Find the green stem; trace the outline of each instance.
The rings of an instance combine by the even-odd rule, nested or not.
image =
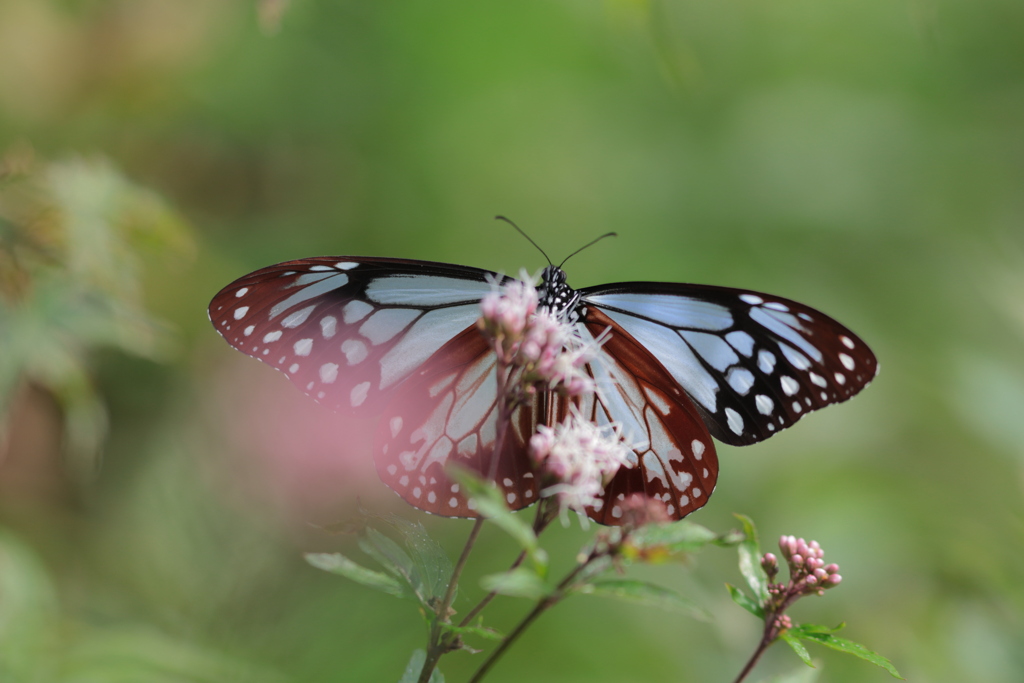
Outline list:
[[[538,536],[548,525],[552,521],[553,517],[547,513],[546,501],[550,499],[543,499],[537,505],[537,509],[533,527],[534,533]],[[460,627],[464,627],[470,624],[473,619],[498,595],[498,591],[491,591],[472,609],[467,614],[459,624]],[[511,565],[507,571],[511,571],[519,567],[527,556],[527,552],[523,550]]]
[[[581,563],[562,580],[550,595],[540,600],[535,606],[503,640],[478,669],[467,683],[478,683],[525,630],[545,611],[567,596],[566,590],[580,573],[592,562],[605,553],[592,553],[585,561]]]
[[[460,556],[454,568],[445,594],[436,612],[428,638],[428,648],[426,658],[417,683],[428,683],[440,657],[445,653],[447,644],[442,628],[443,624],[449,623],[448,613],[456,591],[458,580],[483,525],[484,518],[479,516],[476,520]]]
[[[774,642],[775,638],[771,637],[772,626],[769,624],[772,623],[767,621],[761,640],[751,657],[733,683],[741,683],[752,670],[768,647]],[[774,621],[774,617],[772,617],[772,622]]]

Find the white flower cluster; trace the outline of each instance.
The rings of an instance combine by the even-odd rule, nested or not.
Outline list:
[[[623,466],[630,467],[629,459],[634,447],[623,439],[620,424],[610,424],[599,426],[585,419],[573,408],[565,421],[553,427],[541,426],[530,441],[531,456],[545,470],[560,482],[542,490],[542,496],[557,495],[562,509],[570,508],[581,512],[597,503],[611,477]]]

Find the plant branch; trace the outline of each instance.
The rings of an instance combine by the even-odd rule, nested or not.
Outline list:
[[[539,601],[535,606],[503,640],[478,669],[467,683],[478,683],[505,652],[532,623],[545,611],[567,596],[566,590],[583,570],[595,560],[607,553],[605,552],[592,551],[585,561],[579,564],[560,582],[552,593]]]
[[[480,600],[477,605],[472,608],[458,625],[461,627],[468,626],[475,617],[498,595],[498,591],[491,591]],[[533,525],[534,533],[538,536],[549,524],[553,518],[547,514],[544,498],[537,505],[536,514]],[[527,556],[527,552],[524,549],[516,558],[507,571],[511,571],[519,567]]]
[[[454,568],[442,601],[437,608],[428,639],[429,645],[426,658],[417,683],[428,683],[437,662],[447,649],[447,641],[443,638],[442,625],[448,623],[448,613],[457,589],[458,580],[467,561],[468,557],[483,526],[484,518],[479,516],[475,522],[458,560]]]
[[[766,621],[765,628],[761,639],[757,647],[751,657],[733,683],[741,683],[753,669],[763,654],[767,649],[775,640],[771,633],[773,629],[770,622]]]

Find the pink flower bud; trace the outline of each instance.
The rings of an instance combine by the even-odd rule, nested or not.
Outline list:
[[[802,565],[804,561],[803,557],[799,554],[793,554],[790,558],[790,563],[794,566],[798,567]]]
[[[830,574],[834,574],[838,573],[839,569],[839,564],[832,563],[824,567],[825,571]]]
[[[841,582],[842,578],[839,574],[831,574],[827,580],[827,585],[831,587],[837,586]]]
[[[818,580],[814,575],[810,575],[805,578],[805,583],[808,585],[813,585],[817,584]]]

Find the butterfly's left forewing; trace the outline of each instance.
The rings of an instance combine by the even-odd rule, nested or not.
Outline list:
[[[373,414],[397,388],[438,350],[478,319],[480,298],[490,290],[487,270],[429,262],[379,258],[319,257],[286,262],[250,273],[225,287],[210,303],[209,316],[216,329],[233,347],[285,373],[299,389],[321,403],[336,410]]]

